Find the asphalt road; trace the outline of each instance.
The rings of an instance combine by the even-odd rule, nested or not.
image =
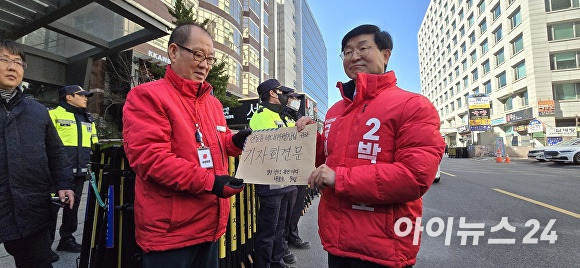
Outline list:
[[[548,162],[544,163],[531,160],[512,160],[511,164],[495,163],[494,158],[472,159],[462,159],[444,158],[441,165],[442,175],[441,182],[433,185],[424,197],[423,226],[432,220],[432,236],[424,232],[416,267],[580,267],[580,165],[564,165]],[[483,232],[474,246],[473,236],[467,236],[463,246],[461,233],[467,231]],[[437,237],[437,217],[444,223],[445,230]],[[509,228],[495,229],[504,217],[513,229]],[[494,239],[512,239],[503,244],[494,244]],[[449,238],[445,243],[448,226],[452,226]],[[460,224],[460,217],[465,217],[465,224]],[[554,242],[548,241],[556,237],[549,234],[558,235]],[[446,224],[450,216],[452,225]],[[471,222],[480,226],[468,226]],[[554,224],[548,229],[550,220]]]

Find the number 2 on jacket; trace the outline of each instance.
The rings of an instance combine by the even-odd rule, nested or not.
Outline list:
[[[363,140],[359,142],[358,149],[358,158],[371,160],[371,163],[376,163],[377,156],[381,149],[378,142],[380,137],[374,134],[379,130],[380,125],[380,121],[376,118],[370,118],[366,123],[367,126],[372,126],[370,130],[363,135]]]

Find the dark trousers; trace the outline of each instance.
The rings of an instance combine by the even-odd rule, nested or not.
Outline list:
[[[16,267],[20,268],[37,267],[41,268],[46,267],[53,267],[51,261],[50,252],[51,254],[51,245],[49,235],[50,229],[49,227],[25,237],[15,240],[4,242],[4,246],[7,252],[14,257],[15,261]]]
[[[291,198],[290,203],[293,204],[291,210],[291,215],[288,219],[288,223],[286,227],[285,234],[286,240],[289,242],[293,242],[300,238],[298,230],[298,223],[303,211],[305,202],[305,198],[307,194],[308,190],[306,185],[298,185],[297,187],[298,189],[295,195]]]
[[[331,268],[388,268],[387,266],[383,266],[375,263],[354,258],[342,257],[336,256],[329,253],[328,256],[328,267]],[[411,268],[414,266],[408,266],[405,268]]]
[[[143,268],[156,268],[161,267],[184,268],[218,268],[218,246],[217,242],[208,242],[183,248],[165,251],[154,251],[143,254]]]
[[[259,208],[257,216],[257,230],[255,236],[254,252],[255,256],[255,268],[280,267],[285,266],[282,259],[287,248],[284,237],[284,233],[286,222],[287,210],[289,203],[290,196],[292,192],[277,195],[263,196],[259,196]]]
[[[75,177],[75,185],[73,190],[75,194],[75,202],[72,209],[67,206],[63,207],[63,213],[62,222],[60,227],[59,232],[61,239],[66,238],[73,238],[73,233],[77,230],[78,224],[78,211],[80,203],[86,177],[84,175],[79,177]],[[56,229],[59,207],[54,204],[53,209],[52,226],[55,231]],[[54,241],[55,237],[55,232],[51,232],[51,240]]]

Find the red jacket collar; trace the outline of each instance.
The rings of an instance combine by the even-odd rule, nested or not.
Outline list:
[[[183,78],[178,75],[172,70],[171,65],[168,65],[166,68],[165,79],[173,85],[180,92],[187,97],[198,98],[210,92],[214,88],[206,81],[202,82],[188,80]]]
[[[346,83],[338,82],[336,86],[340,91],[343,99],[348,102],[352,102],[359,99],[369,99],[373,98],[379,94],[383,91],[396,85],[396,77],[394,71],[390,71],[385,73],[376,75],[377,74],[359,73],[357,74],[356,87],[356,94],[352,100],[348,96],[352,96],[355,89],[355,82],[356,81],[352,80]]]

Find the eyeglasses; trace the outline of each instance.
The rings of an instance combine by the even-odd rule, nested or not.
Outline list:
[[[13,63],[17,65],[18,66],[22,67],[24,70],[27,66],[27,65],[25,61],[18,59],[20,60],[15,60],[4,57],[0,57],[0,62],[4,64],[9,65],[11,63]]]
[[[175,43],[177,46],[191,53],[192,53],[194,61],[195,60],[201,62],[205,60],[207,60],[207,62],[209,65],[213,65],[217,60],[215,57],[207,56],[202,52],[200,51],[195,51],[176,43]]]
[[[346,60],[350,60],[355,52],[361,57],[363,57],[367,56],[370,50],[373,46],[364,46],[357,49],[351,49],[349,48],[343,51],[340,55],[340,56],[343,61]]]

